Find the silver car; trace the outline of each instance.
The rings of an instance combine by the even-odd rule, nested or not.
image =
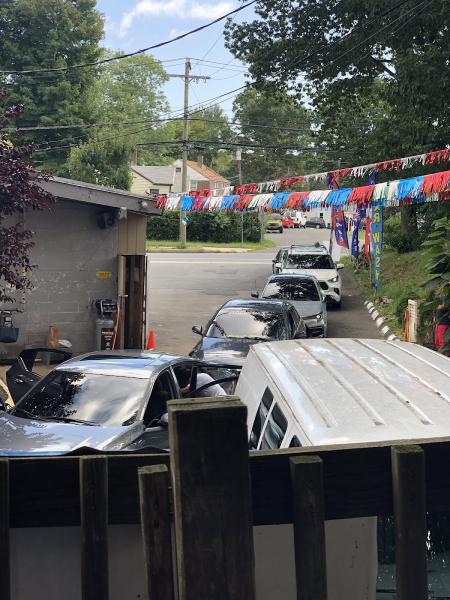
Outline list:
[[[55,455],[78,451],[82,448],[91,448],[103,451],[135,450],[153,448],[168,449],[167,423],[161,417],[165,415],[167,401],[175,398],[220,395],[207,392],[219,384],[223,393],[233,393],[238,374],[222,366],[206,365],[200,361],[184,356],[159,352],[131,351],[94,352],[76,357],[59,365],[38,382],[11,409],[4,404],[0,416],[0,455],[15,456],[38,455]]]
[[[252,296],[268,300],[281,299],[289,301],[296,309],[303,319],[308,331],[308,337],[326,337],[327,333],[327,309],[325,299],[320,285],[316,277],[309,275],[299,275],[287,273],[270,276],[262,292],[252,292]]]

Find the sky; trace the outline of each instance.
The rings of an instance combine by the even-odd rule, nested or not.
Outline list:
[[[239,6],[237,0],[97,0],[97,8],[105,17],[105,37],[102,44],[110,49],[130,52],[169,39],[207,23]],[[153,56],[162,62],[167,73],[183,74],[185,57],[190,57],[192,66],[191,74],[210,76],[211,80],[196,83],[192,82],[190,86],[190,104],[195,106],[219,95],[244,85],[246,69],[244,65],[235,59],[225,47],[223,34],[224,20],[203,31],[152,52]],[[183,109],[183,80],[178,78],[172,78],[165,86],[164,90],[172,110]],[[254,14],[249,6],[235,17],[236,21],[250,20]],[[233,98],[222,101],[221,105],[227,115],[231,116]]]

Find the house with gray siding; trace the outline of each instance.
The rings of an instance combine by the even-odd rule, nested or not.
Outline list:
[[[146,334],[145,311],[145,279],[146,229],[148,217],[159,213],[154,202],[147,196],[66,179],[55,177],[39,184],[57,198],[55,204],[43,211],[26,211],[21,217],[24,226],[34,232],[31,262],[35,266],[31,274],[33,290],[16,296],[15,307],[23,311],[14,316],[15,326],[19,327],[18,342],[11,344],[0,343],[0,358],[15,356],[22,348],[46,345],[50,325],[57,328],[59,338],[70,340],[74,354],[96,349],[95,328],[96,311],[94,305],[97,299],[114,299],[120,305],[120,317],[117,323],[117,335],[116,348],[141,348]]]

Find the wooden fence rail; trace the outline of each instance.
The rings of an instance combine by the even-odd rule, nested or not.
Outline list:
[[[11,600],[9,535],[10,527],[35,527],[81,525],[82,553],[81,574],[83,600],[105,600],[109,598],[108,579],[108,524],[141,524],[148,596],[152,600],[197,600],[202,597],[220,600],[251,600],[255,595],[252,525],[294,523],[297,598],[303,600],[327,600],[324,520],[395,514],[397,594],[399,600],[425,600],[427,595],[426,552],[426,510],[450,510],[450,480],[444,467],[450,460],[450,438],[438,440],[420,440],[420,447],[404,441],[396,444],[361,444],[344,447],[298,448],[285,451],[247,453],[246,408],[235,398],[174,401],[169,404],[169,427],[171,454],[156,454],[0,459],[0,587],[2,600]]]

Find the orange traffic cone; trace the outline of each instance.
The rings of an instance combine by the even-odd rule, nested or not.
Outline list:
[[[146,348],[147,350],[151,350],[155,349],[155,337],[154,332],[151,328],[148,333],[147,345]]]

